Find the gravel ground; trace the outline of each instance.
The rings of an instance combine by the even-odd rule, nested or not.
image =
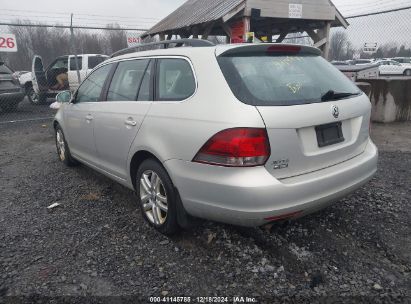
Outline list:
[[[54,110],[50,109],[49,106],[54,100],[53,98],[49,98],[45,104],[39,105],[32,105],[29,101],[27,96],[23,101],[19,103],[17,110],[12,112],[6,112],[0,109],[0,129],[6,124],[13,122],[36,121],[46,118],[52,118],[55,114]]]
[[[400,303],[411,302],[410,294],[411,246],[410,238],[411,152],[381,151],[378,174],[369,184],[338,203],[320,212],[290,223],[250,229],[209,222],[202,223],[192,230],[168,239],[146,225],[135,203],[135,195],[127,189],[84,166],[68,169],[59,162],[55,154],[54,141],[49,122],[41,122],[0,125],[0,294],[7,303],[14,296],[81,296],[76,300],[88,302],[84,296],[142,296],[142,302],[149,302],[149,296],[239,296],[258,297],[258,301],[270,303],[277,301],[311,302],[333,299],[338,302]],[[51,210],[46,207],[56,202],[62,205]],[[125,299],[112,299],[108,303],[124,303]]]

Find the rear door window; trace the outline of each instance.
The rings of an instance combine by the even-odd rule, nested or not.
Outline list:
[[[70,70],[72,71],[76,71],[78,65],[78,70],[82,70],[82,62],[83,58],[81,56],[77,56],[77,60],[75,56],[71,57],[70,58]],[[76,62],[76,60],[77,61],[77,65]]]
[[[196,89],[196,84],[194,74],[188,61],[184,59],[174,58],[169,58],[165,59],[159,59],[157,67],[157,87],[156,93],[157,97],[156,100],[163,101],[181,101],[193,95]]]
[[[238,54],[218,57],[218,61],[225,77],[234,95],[241,101],[248,104],[259,106],[284,106],[322,102],[322,97],[331,90],[337,93],[343,93],[357,95],[362,93],[354,84],[335,67],[320,56],[308,54],[278,54],[263,53]]]
[[[123,61],[119,63],[112,80],[108,90],[107,101],[136,101],[137,99],[138,92],[147,68],[150,61],[149,59],[142,59],[138,60]]]

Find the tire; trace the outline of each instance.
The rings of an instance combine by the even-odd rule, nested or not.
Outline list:
[[[146,159],[140,166],[137,171],[136,178],[136,190],[138,202],[143,216],[146,221],[159,232],[165,235],[171,235],[176,233],[180,228],[178,224],[177,217],[178,206],[177,201],[178,197],[173,184],[169,176],[163,166],[155,160],[151,159]],[[152,187],[153,183],[158,186]]]
[[[57,125],[55,129],[55,134],[56,146],[57,154],[59,158],[59,160],[65,164],[66,166],[70,167],[78,165],[78,162],[72,157],[67,143],[65,139],[65,137],[63,131],[59,125]]]
[[[47,95],[40,93],[36,93],[33,87],[32,86],[28,86],[30,87],[27,87],[26,92],[28,98],[31,104],[32,103],[34,105],[39,105],[45,103],[47,99]]]
[[[26,94],[31,104],[32,104],[36,105],[40,103],[39,101],[39,97],[37,93],[35,92],[33,87],[32,86],[28,86],[26,89]]]
[[[411,69],[408,69],[404,71],[404,76],[411,76]]]

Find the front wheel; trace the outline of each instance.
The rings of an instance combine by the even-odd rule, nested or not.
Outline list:
[[[31,86],[30,86],[26,89],[26,93],[29,100],[33,105],[39,105],[46,102],[47,98],[47,95],[40,93],[35,92],[34,88]]]
[[[176,200],[178,199],[172,182],[168,174],[160,163],[152,159],[148,159],[141,164],[136,175],[136,191],[143,217],[150,225],[163,234],[167,235],[171,235],[178,231],[179,227],[177,219],[177,205]]]
[[[407,76],[411,76],[411,69],[408,69],[404,71],[404,75]]]

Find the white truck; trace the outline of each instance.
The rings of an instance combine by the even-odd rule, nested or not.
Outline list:
[[[78,76],[80,76],[80,84],[92,70],[96,66],[107,59],[109,56],[98,54],[81,54],[77,55],[68,55],[57,57],[45,70],[43,63],[43,59],[39,56],[35,55],[33,59],[32,68],[32,72],[20,75],[19,79],[20,83],[24,88],[29,100],[32,104],[40,104],[46,101],[48,97],[53,97],[61,91],[68,90],[74,91],[78,88],[79,84]],[[62,74],[68,74],[62,86],[59,87],[57,77]]]

